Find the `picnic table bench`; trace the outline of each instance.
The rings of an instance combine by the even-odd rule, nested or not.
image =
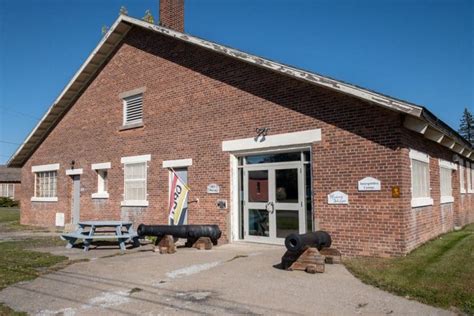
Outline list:
[[[68,243],[65,248],[72,248],[77,240],[83,240],[84,247],[84,251],[88,251],[91,243],[94,239],[109,240],[115,239],[118,241],[121,251],[126,251],[125,242],[132,241],[134,246],[140,246],[138,235],[132,227],[133,222],[121,221],[85,221],[78,223],[78,227],[76,231],[69,233],[62,234],[60,239],[66,240]],[[97,228],[112,228],[112,230],[97,230]]]

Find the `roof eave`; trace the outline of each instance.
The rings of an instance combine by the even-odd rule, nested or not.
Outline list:
[[[343,82],[256,56],[193,36],[179,32],[124,15],[120,15],[106,34],[73,77],[40,121],[8,162],[8,166],[22,166],[41,143],[94,77],[105,61],[132,27],[137,26],[157,32],[204,48],[218,53],[223,54],[253,65],[303,81],[343,93],[391,110],[406,114],[423,121],[423,107],[393,98]],[[468,150],[472,160],[472,150]],[[458,144],[464,142],[457,139]],[[463,152],[467,151],[463,146]]]
[[[35,150],[48,134],[65,112],[70,107],[90,81],[94,77],[105,61],[127,33],[131,27],[127,28],[118,27],[127,25],[122,22],[124,16],[121,15],[114,23],[82,65],[63,89],[60,94],[49,108],[38,123],[8,161],[6,166],[13,167],[22,167],[31,154]]]

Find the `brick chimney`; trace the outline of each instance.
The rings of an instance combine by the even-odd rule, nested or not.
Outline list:
[[[160,0],[159,7],[159,23],[160,25],[174,30],[180,32],[184,32],[184,0]]]

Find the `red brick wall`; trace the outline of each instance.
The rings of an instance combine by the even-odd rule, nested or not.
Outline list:
[[[73,159],[76,166],[85,170],[81,178],[81,219],[131,219],[138,223],[167,223],[168,173],[162,166],[162,160],[193,158],[193,165],[188,168],[188,182],[191,189],[189,200],[199,199],[199,203],[189,204],[189,223],[218,223],[224,232],[223,242],[228,238],[230,209],[220,211],[215,204],[217,199],[231,200],[229,154],[222,151],[222,141],[255,136],[255,127],[269,127],[269,135],[321,128],[323,141],[313,144],[312,149],[315,226],[332,234],[335,245],[346,255],[400,255],[406,252],[405,238],[412,238],[411,226],[407,218],[409,193],[406,189],[406,151],[400,145],[405,133],[400,115],[353,98],[295,80],[186,44],[146,31],[131,30],[113,57],[24,166],[22,173],[25,194],[22,200],[22,224],[54,225],[55,212],[66,212],[66,222],[70,221],[72,179],[64,174]],[[151,154],[148,172],[148,188],[149,208],[125,208],[120,206],[123,190],[123,172],[120,157]],[[60,162],[58,194],[58,202],[50,203],[31,202],[34,176],[31,172],[31,166]],[[120,132],[122,121],[122,104],[119,93],[145,86],[148,90],[144,94],[144,127]],[[91,168],[91,163],[111,162],[113,168],[109,170],[109,200],[96,201],[90,198],[97,188],[97,175]],[[381,192],[357,192],[357,181],[369,175],[382,181]],[[327,194],[338,189],[349,194],[349,205],[327,205]],[[208,183],[218,183],[221,189],[217,196],[205,193]],[[402,186],[402,199],[391,198],[391,186]]]
[[[406,221],[407,236],[406,241],[406,251],[409,252],[421,244],[441,234],[451,230],[456,226],[463,226],[474,221],[474,194],[460,194],[459,168],[452,173],[452,183],[454,203],[440,203],[440,181],[439,176],[440,172],[439,159],[446,160],[452,162],[454,153],[446,148],[415,133],[408,130],[403,130],[403,163],[405,167],[403,169],[403,194],[406,198],[403,199]],[[433,206],[411,208],[411,174],[409,152],[410,148],[430,155],[430,176],[431,198],[433,198]]]

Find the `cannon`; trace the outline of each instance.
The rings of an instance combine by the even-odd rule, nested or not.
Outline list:
[[[304,250],[309,247],[314,247],[320,250],[323,248],[329,248],[332,242],[331,237],[328,232],[322,231],[318,231],[314,232],[310,232],[305,234],[298,234],[294,233],[289,235],[285,238],[285,245],[288,251],[296,253]]]
[[[145,236],[156,236],[158,240],[156,241],[158,242],[166,235],[171,235],[175,239],[179,238],[183,238],[187,239],[186,246],[190,247],[201,237],[206,237],[210,238],[213,244],[216,245],[219,238],[221,237],[222,233],[218,225],[148,225],[140,224],[138,227],[137,232],[140,237]]]
[[[289,235],[285,238],[285,245],[287,249],[281,260],[280,268],[287,270],[304,270],[311,273],[318,272],[324,272],[324,265],[325,257],[318,252],[324,248],[329,248],[332,242],[331,237],[326,231],[317,231],[315,232],[311,232],[304,234],[298,234],[294,233]]]

